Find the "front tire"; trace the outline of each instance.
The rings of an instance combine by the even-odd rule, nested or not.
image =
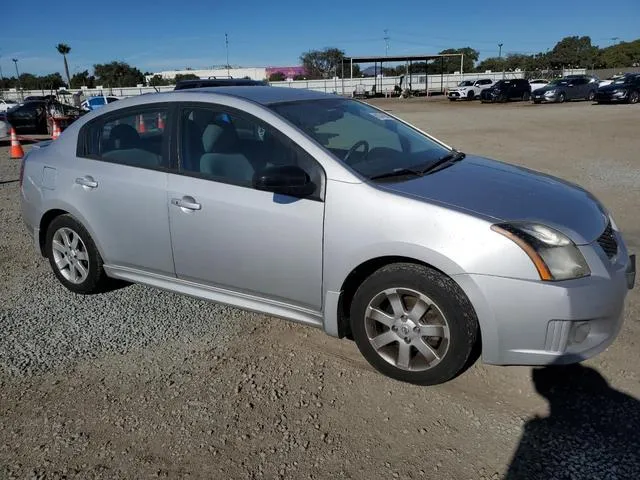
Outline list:
[[[558,103],[564,103],[566,99],[566,97],[564,93],[560,93],[558,99]]]
[[[474,100],[475,96],[474,92],[473,91],[469,91],[469,93],[467,95],[467,100],[471,101]]]
[[[355,294],[350,311],[352,333],[359,350],[370,364],[378,371],[396,380],[419,385],[435,385],[452,379],[467,367],[479,334],[479,329],[475,311],[464,293],[454,281],[441,273],[422,265],[407,263],[398,263],[382,267],[363,282]]]
[[[591,101],[591,102],[595,100],[595,97],[596,95],[594,90],[591,90],[588,95],[587,97],[587,101]]]
[[[636,104],[638,103],[640,99],[640,95],[638,91],[632,91],[629,95],[628,102],[631,104]]]
[[[52,270],[60,282],[70,291],[81,294],[88,294],[101,292],[107,284],[107,278],[103,268],[103,261],[91,237],[85,228],[70,215],[66,214],[57,217],[52,221],[47,230],[45,248]]]

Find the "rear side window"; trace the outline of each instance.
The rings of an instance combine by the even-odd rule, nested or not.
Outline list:
[[[78,156],[143,168],[160,169],[168,168],[168,160],[164,153],[169,134],[168,127],[168,110],[163,108],[155,108],[136,111],[130,110],[119,115],[110,115],[103,120],[94,121],[84,127],[79,138]]]

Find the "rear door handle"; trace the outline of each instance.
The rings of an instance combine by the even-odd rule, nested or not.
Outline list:
[[[75,183],[84,186],[82,187],[87,187],[93,189],[98,187],[98,182],[94,180],[91,176],[87,176],[83,177],[79,177],[75,179]]]
[[[171,198],[171,204],[187,210],[201,210],[201,204],[197,203],[193,197],[185,197],[181,198]]]

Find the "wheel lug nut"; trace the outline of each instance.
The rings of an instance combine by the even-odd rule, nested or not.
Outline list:
[[[416,326],[413,329],[413,330],[415,333],[419,333],[420,331],[420,327]]]
[[[392,327],[392,331],[397,332],[398,328],[396,325],[393,325]]]
[[[406,344],[407,342],[407,344],[411,342],[409,341],[411,341],[409,337],[405,337],[404,340]]]

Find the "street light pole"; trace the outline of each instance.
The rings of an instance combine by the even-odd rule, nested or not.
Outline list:
[[[501,52],[503,44],[504,43],[500,43],[498,44],[499,50],[499,60],[501,64],[502,68],[502,77],[504,80],[504,67],[501,62]]]
[[[230,72],[229,58],[228,41],[228,35],[229,34],[225,33],[225,38],[226,56],[226,60],[227,72],[228,76],[230,76],[229,72]]]
[[[11,60],[14,62],[15,66],[18,84],[19,92],[20,90],[20,95],[21,99],[24,99],[24,95],[23,95],[19,72],[18,67],[18,59],[14,58]]]

